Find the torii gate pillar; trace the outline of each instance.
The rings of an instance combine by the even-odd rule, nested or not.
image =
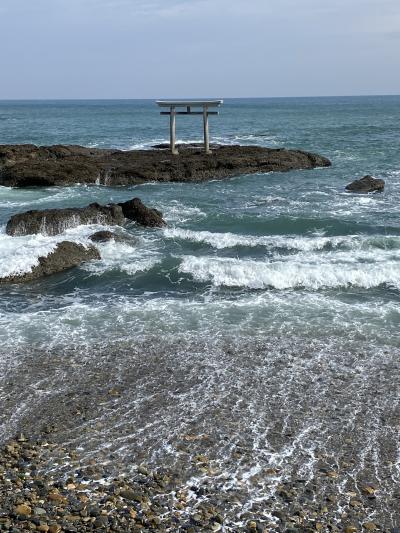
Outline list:
[[[161,107],[169,107],[170,111],[161,111],[161,115],[170,115],[170,148],[172,154],[177,155],[178,151],[176,147],[176,115],[203,115],[204,145],[204,149],[207,154],[211,153],[210,147],[209,126],[208,115],[219,115],[218,111],[209,111],[209,107],[219,107],[223,104],[223,100],[186,100],[168,101],[160,100],[156,103]],[[203,111],[192,111],[191,107],[202,107]],[[176,107],[186,107],[186,111],[176,111]]]

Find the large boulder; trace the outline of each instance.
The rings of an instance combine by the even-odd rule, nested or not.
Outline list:
[[[156,209],[147,207],[143,204],[139,198],[135,198],[133,199],[119,204],[125,217],[130,220],[132,220],[143,226],[152,227],[161,227],[166,225],[165,221],[163,220],[162,213]]]
[[[46,256],[39,257],[37,265],[33,266],[29,272],[23,273],[18,273],[0,279],[0,282],[7,282],[12,283],[29,281],[60,272],[77,266],[84,262],[92,260],[96,260],[100,259],[100,255],[97,249],[93,246],[86,247],[80,244],[67,241],[63,241],[57,244],[55,249]]]
[[[33,210],[17,214],[11,217],[6,226],[6,232],[8,235],[17,236],[42,233],[51,236],[63,233],[66,229],[88,224],[115,225],[124,225],[127,219],[134,221],[141,225],[153,227],[160,227],[165,225],[160,212],[154,209],[146,207],[138,198],[136,198],[127,202],[119,204],[111,204],[104,206],[97,203],[93,203],[86,207],[80,208],[69,208],[38,210]]]
[[[17,236],[40,233],[53,236],[62,233],[67,229],[86,224],[120,225],[124,224],[125,220],[121,207],[115,204],[107,206],[102,206],[97,203],[93,203],[88,206],[81,208],[70,208],[39,210],[33,210],[17,214],[11,217],[6,226],[6,233],[10,235]]]
[[[21,187],[42,186],[62,186],[80,183],[107,185],[127,185],[153,181],[197,182],[212,179],[221,179],[242,174],[275,172],[331,166],[331,162],[323,156],[299,150],[276,149],[256,146],[233,146],[213,145],[212,154],[206,154],[202,146],[179,146],[179,155],[172,155],[168,148],[161,147],[156,149],[127,151],[70,146],[0,145],[0,185]]]
[[[354,181],[345,187],[346,191],[358,193],[381,192],[384,190],[385,182],[383,179],[377,179],[369,175],[367,175],[362,178]]]

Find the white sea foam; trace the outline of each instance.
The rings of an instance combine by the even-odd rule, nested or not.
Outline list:
[[[265,205],[276,204],[287,203],[288,201],[287,199],[282,196],[271,195],[261,196],[260,195],[255,198],[254,198],[245,206],[250,207],[256,207]]]
[[[216,249],[220,249],[238,247],[265,247],[270,249],[279,248],[290,250],[307,251],[342,248],[354,250],[365,248],[374,247],[385,248],[385,244],[388,248],[400,248],[400,237],[392,236],[379,236],[367,237],[356,235],[326,237],[321,235],[299,236],[261,236],[241,235],[228,232],[224,233],[211,232],[207,231],[194,231],[176,227],[174,228],[166,228],[163,235],[168,239],[174,239],[185,240],[198,243],[204,243],[209,245]]]
[[[38,259],[42,256],[46,256],[55,249],[58,241],[55,239],[50,239],[42,235],[32,235],[21,237],[12,237],[5,234],[5,227],[0,228],[0,252],[1,256],[0,267],[0,277],[6,277],[15,274],[20,274],[30,272],[33,267],[38,265]]]
[[[355,306],[332,296],[328,293],[305,290],[291,291],[262,291],[256,292],[238,291],[234,297],[225,297],[218,292],[212,292],[208,295],[182,299],[164,295],[151,294],[137,295],[107,293],[107,286],[105,292],[94,297],[84,291],[75,291],[58,298],[56,307],[52,296],[43,296],[27,309],[20,312],[0,310],[0,345],[11,350],[34,343],[48,347],[67,346],[71,347],[134,340],[147,335],[161,335],[166,339],[175,337],[179,332],[200,333],[203,338],[216,338],[229,332],[233,334],[263,338],[267,335],[290,335],[300,331],[306,336],[310,335],[314,338],[331,335],[352,339],[379,338],[381,342],[399,342],[392,330],[400,321],[400,310],[397,302],[388,302],[378,297],[373,303],[366,301]],[[104,339],[104,331],[109,333]]]
[[[206,217],[206,213],[197,207],[188,206],[176,200],[172,200],[166,205],[161,207],[162,211],[163,211],[165,220],[169,223],[183,223],[189,220],[197,219]]]
[[[6,235],[4,226],[0,228],[0,252],[2,259],[0,263],[0,277],[6,277],[12,275],[25,273],[31,271],[32,267],[38,265],[39,257],[47,256],[50,252],[54,250],[59,242],[66,240],[86,245],[93,244],[88,238],[91,234],[105,227],[100,225],[84,225],[70,228],[58,236],[48,236],[40,234],[17,237]],[[113,241],[97,244],[101,257],[100,261],[90,262],[83,264],[84,269],[95,274],[101,274],[108,270],[119,270],[131,274],[152,268],[160,259],[153,249],[151,239],[145,242],[143,247],[137,245],[142,241],[135,240],[127,233],[127,242],[117,242]],[[121,232],[121,228],[106,227],[110,230]]]
[[[315,290],[323,288],[353,287],[371,288],[386,284],[400,288],[400,265],[399,258],[396,260],[382,257],[381,253],[379,262],[361,262],[354,258],[347,256],[347,263],[342,256],[319,260],[314,257],[303,257],[298,260],[286,260],[269,262],[243,259],[185,256],[179,268],[179,272],[190,274],[195,280],[202,282],[209,282],[216,286],[243,287],[254,289],[274,288],[279,289],[305,288]]]
[[[40,234],[21,236],[10,236],[5,233],[5,226],[0,227],[0,253],[2,259],[0,263],[0,277],[6,277],[12,275],[26,273],[31,271],[33,267],[38,265],[40,257],[44,257],[54,250],[60,241],[67,240],[79,243],[85,245],[91,244],[87,236],[103,227],[98,225],[91,225],[89,226],[80,226],[69,229],[60,235],[50,236]]]
[[[285,140],[277,136],[270,134],[262,134],[264,133],[257,134],[253,134],[239,133],[239,134],[227,136],[214,136],[213,139],[218,143],[226,145],[253,145],[255,144],[268,147],[272,146],[274,147],[283,144]]]
[[[143,141],[120,148],[122,150],[150,150],[156,145],[165,144],[167,147],[169,144],[169,138],[163,137],[158,137],[147,141]],[[196,139],[177,139],[175,143],[185,145],[196,144],[201,144],[204,142],[202,138],[198,138]]]
[[[91,185],[74,185],[69,187],[52,187],[33,189],[20,189],[8,187],[0,187],[0,207],[8,208],[12,208],[19,211],[24,211],[28,207],[34,209],[47,207],[49,208],[66,207],[72,202],[76,205],[85,205],[85,197],[88,203],[97,200],[102,201],[103,194],[106,201],[112,201],[112,197],[104,193],[104,189],[102,186],[98,187]]]
[[[101,255],[101,260],[87,263],[82,267],[87,271],[99,275],[111,270],[117,270],[132,275],[149,270],[161,261],[161,257],[158,253],[138,247],[128,243],[111,241],[97,245]]]
[[[154,145],[163,144],[163,143],[167,143],[170,141],[167,139],[162,137],[158,137],[147,141],[140,141],[135,143],[128,146],[121,147],[120,149],[124,151],[135,150],[148,150],[152,149]]]

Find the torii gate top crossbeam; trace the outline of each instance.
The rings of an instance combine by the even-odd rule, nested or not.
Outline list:
[[[210,107],[219,107],[223,104],[223,100],[157,100],[156,103],[161,107],[172,107],[170,106],[179,107],[184,107],[188,106],[193,107],[201,107],[205,106]]]
[[[176,142],[176,115],[203,115],[204,135],[204,145],[206,153],[210,153],[209,142],[209,138],[208,115],[218,115],[218,111],[209,111],[209,107],[219,107],[223,104],[223,100],[157,100],[156,102],[159,107],[169,107],[170,111],[161,111],[161,115],[170,115],[170,146],[172,154],[178,154],[175,144]],[[192,111],[192,107],[202,107],[203,111]],[[181,107],[185,107],[187,111],[176,111],[176,109]]]

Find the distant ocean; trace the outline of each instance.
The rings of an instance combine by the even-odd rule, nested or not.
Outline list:
[[[168,378],[157,366],[157,387],[166,386],[156,410],[150,411],[141,435],[152,461],[175,462],[173,450],[166,445],[171,427],[184,429],[191,424],[212,435],[225,425],[228,410],[239,421],[237,425],[226,422],[231,436],[246,435],[254,443],[252,460],[235,466],[225,461],[226,448],[215,449],[215,456],[231,478],[232,487],[265,461],[280,466],[283,476],[311,476],[317,462],[316,449],[336,457],[346,434],[354,434],[354,469],[349,477],[379,481],[389,495],[400,479],[398,433],[394,422],[399,403],[400,314],[400,96],[249,99],[226,100],[219,116],[209,119],[212,142],[294,148],[316,152],[331,159],[333,166],[327,169],[248,175],[204,183],[152,183],[128,187],[85,186],[20,189],[0,187],[0,274],[27,269],[38,256],[51,250],[60,238],[40,236],[6,237],[5,224],[12,214],[26,210],[123,201],[135,196],[162,211],[169,226],[160,230],[126,228],[133,240],[100,244],[101,261],[24,286],[0,287],[0,369],[10,380],[16,367],[25,366],[34,351],[63,357],[64,379],[68,380],[69,357],[80,357],[88,366],[101,364],[98,354],[141,346],[147,356],[140,364],[155,369],[154,353],[192,377],[197,368],[196,395],[188,391],[178,399]],[[0,143],[68,144],[125,149],[145,148],[168,140],[168,118],[161,116],[153,101],[86,101],[0,102]],[[344,192],[345,185],[367,173],[387,181],[384,194],[356,195]],[[183,142],[201,141],[202,125],[198,118],[178,117],[177,136]],[[2,435],[11,435],[19,416],[25,416],[44,399],[35,392],[33,404],[25,403],[16,419],[4,422]],[[114,421],[101,434],[87,438],[83,447],[97,449],[116,432]],[[149,393],[143,384],[120,417],[132,417]],[[84,243],[95,227],[81,227],[66,231],[67,238]],[[291,430],[290,446],[271,437],[273,431]],[[60,377],[48,375],[42,388],[50,395]],[[129,453],[129,435],[115,444],[115,453]],[[267,397],[281,398],[269,419]],[[248,490],[257,499],[262,493],[259,485]],[[121,377],[125,372],[122,358],[117,369]],[[164,420],[157,427],[157,415]]]

